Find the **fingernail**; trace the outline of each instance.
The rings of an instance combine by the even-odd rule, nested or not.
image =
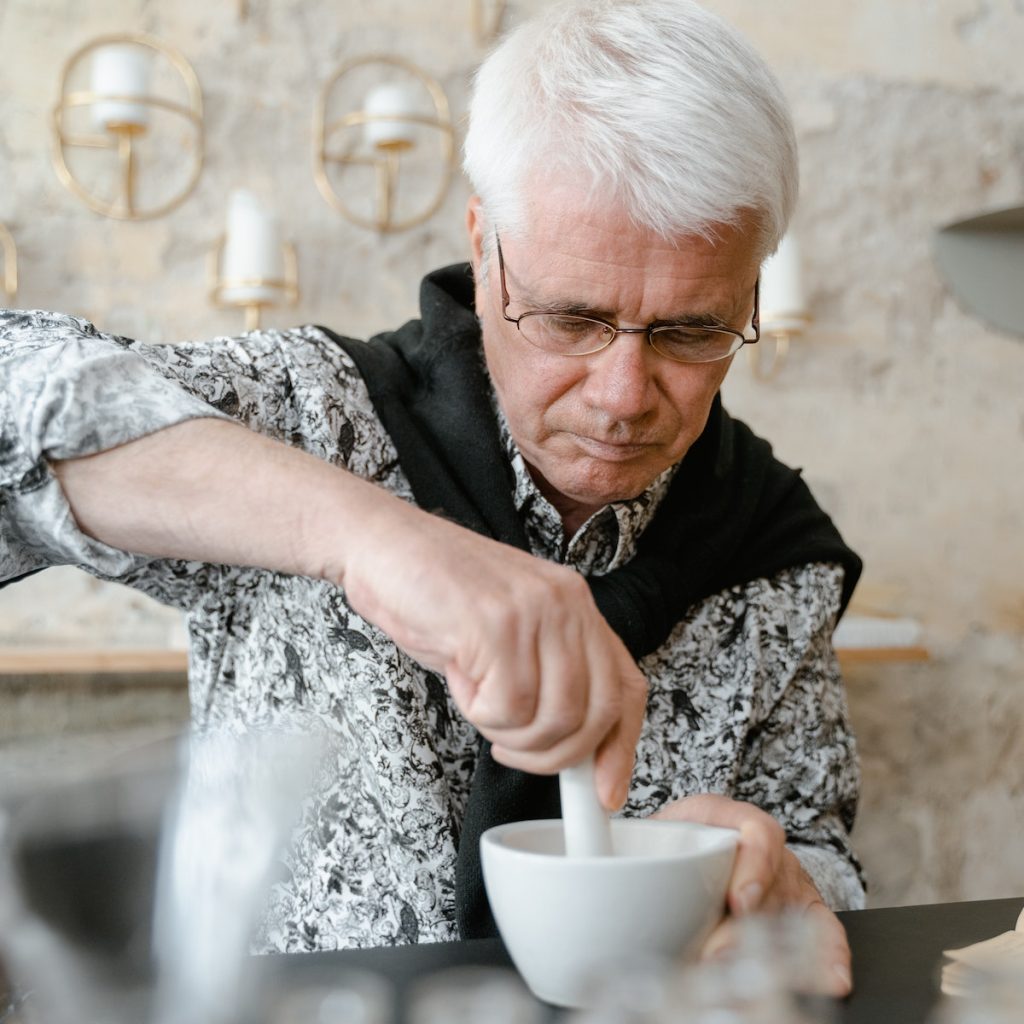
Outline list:
[[[732,947],[728,943],[724,943],[714,948],[703,952],[700,958],[702,962],[714,964],[726,961],[732,955],[733,951]]]
[[[620,786],[608,791],[600,796],[601,803],[605,810],[610,813],[614,813],[620,810],[625,801],[625,796]]]
[[[842,989],[844,994],[850,991],[852,987],[852,977],[849,969],[843,964],[836,964],[833,968],[834,975],[841,981]]]
[[[750,913],[758,907],[761,901],[763,894],[763,888],[759,882],[751,882],[741,890],[738,901],[739,905],[739,909],[741,913]]]

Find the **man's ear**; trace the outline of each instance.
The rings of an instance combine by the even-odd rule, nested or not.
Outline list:
[[[483,251],[483,234],[484,226],[481,202],[478,196],[472,195],[467,202],[466,221],[467,231],[470,243],[471,259],[474,273],[478,275]]]

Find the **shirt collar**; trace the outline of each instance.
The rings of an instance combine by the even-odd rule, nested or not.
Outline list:
[[[523,456],[512,436],[505,416],[492,389],[492,398],[502,443],[512,468],[514,477],[514,506],[526,519],[531,540],[537,531],[529,529],[531,518],[539,517],[547,523],[549,535],[558,523],[556,547],[564,550],[564,560],[588,574],[602,574],[622,565],[634,556],[639,538],[652,520],[670,485],[679,464],[668,467],[639,495],[630,499],[610,503],[592,515],[572,538],[565,538],[561,530],[558,513],[537,487]],[[534,551],[547,557],[552,557],[552,552]]]

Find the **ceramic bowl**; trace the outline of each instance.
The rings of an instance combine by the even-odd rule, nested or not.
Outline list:
[[[558,819],[512,823],[489,829],[481,838],[481,856],[485,886],[496,923],[513,962],[535,995],[548,1003],[572,1007],[585,1007],[597,980],[620,965],[646,959],[694,957],[722,915],[739,833],[701,824],[640,819],[615,819],[611,822],[613,857],[577,858],[565,857],[562,822]]]

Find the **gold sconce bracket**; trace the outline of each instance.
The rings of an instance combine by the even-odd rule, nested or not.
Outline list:
[[[61,74],[60,97],[53,111],[53,163],[60,182],[94,212],[116,219],[135,221],[159,217],[180,205],[194,189],[202,169],[204,154],[203,112],[200,86],[194,71],[182,54],[162,41],[143,33],[118,33],[95,38],[74,52],[65,64]],[[192,165],[186,183],[170,199],[148,207],[140,207],[137,202],[139,140],[148,133],[148,125],[127,119],[122,123],[108,122],[105,128],[87,132],[69,129],[68,123],[81,108],[98,108],[99,104],[121,104],[142,109],[163,111],[182,119],[191,126]],[[143,48],[165,58],[181,78],[187,94],[187,104],[160,96],[68,89],[71,80],[87,58],[95,58],[96,52],[111,46]],[[98,196],[76,177],[70,166],[70,154],[77,150],[116,150],[118,170],[118,182],[114,199]]]
[[[299,300],[298,273],[296,250],[291,243],[283,243],[284,278],[280,279],[250,278],[226,278],[221,275],[226,236],[222,235],[209,255],[207,263],[207,274],[210,303],[221,309],[245,309],[245,330],[254,330],[260,328],[263,309],[279,305],[296,306]],[[234,289],[269,290],[278,293],[279,297],[274,299],[232,299],[224,294]]]
[[[17,263],[17,251],[13,236],[4,224],[0,224],[0,251],[3,257],[3,265],[2,286],[5,305],[10,306],[14,304],[16,298],[18,286]]]
[[[470,0],[470,19],[473,33],[478,45],[487,45],[496,38],[499,33],[506,8],[506,0],[494,0],[490,3],[486,0]]]
[[[748,346],[750,366],[755,377],[760,380],[770,380],[778,375],[788,355],[792,334],[788,332],[762,332],[761,338],[758,344]]]
[[[440,84],[413,63],[392,55],[369,55],[346,62],[327,81],[318,100],[314,130],[314,176],[318,189],[328,204],[354,224],[382,232],[398,232],[422,224],[438,211],[446,195],[455,169],[455,134],[447,98]],[[368,112],[362,108],[328,122],[328,109],[335,94],[355,70],[376,65],[399,70],[406,79],[411,79],[430,100],[433,114],[408,111],[397,113]],[[404,157],[418,145],[406,137],[405,128],[410,125],[429,128],[437,139],[441,173],[437,189],[419,211],[400,217],[396,212],[401,167]],[[340,170],[339,179],[351,168],[371,168],[374,173],[374,200],[372,217],[356,211],[338,192],[329,170],[332,166]],[[367,125],[395,125],[394,139],[388,140],[386,132],[379,133],[383,138],[370,148],[363,138]]]

